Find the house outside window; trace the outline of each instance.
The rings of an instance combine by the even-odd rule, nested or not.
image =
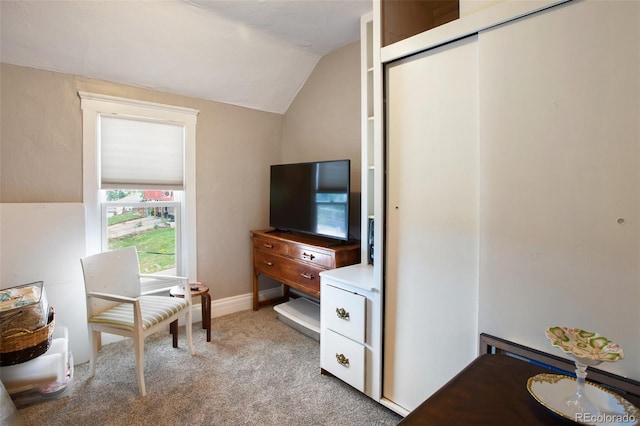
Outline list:
[[[146,274],[160,273],[167,275],[181,275],[176,272],[182,270],[181,266],[183,257],[180,243],[181,228],[182,204],[179,200],[179,194],[176,190],[176,201],[174,201],[173,191],[134,190],[130,191],[118,190],[101,190],[102,218],[103,231],[102,236],[103,250],[112,250],[132,246],[136,246],[138,253],[141,273]],[[156,196],[158,193],[167,194],[160,197]]]
[[[135,245],[139,255],[141,272],[147,274],[181,275],[195,281],[197,277],[196,263],[195,200],[195,130],[197,110],[87,93],[79,92],[83,114],[83,191],[86,214],[87,250],[89,254]],[[142,288],[150,291],[154,288]]]

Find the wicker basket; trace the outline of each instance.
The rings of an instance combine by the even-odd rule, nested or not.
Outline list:
[[[0,335],[0,366],[6,366],[18,364],[28,361],[43,354],[49,349],[52,339],[55,322],[55,316],[53,308],[49,306],[48,324],[33,331],[25,329],[10,329],[3,331]]]

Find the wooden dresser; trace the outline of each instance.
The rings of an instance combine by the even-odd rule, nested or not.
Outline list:
[[[289,299],[289,286],[315,297],[320,298],[320,272],[344,266],[360,263],[360,243],[347,243],[315,236],[278,231],[251,231],[253,242],[253,309],[258,310],[260,306]],[[259,278],[261,274],[274,279],[284,284],[284,293],[282,298],[259,301]]]

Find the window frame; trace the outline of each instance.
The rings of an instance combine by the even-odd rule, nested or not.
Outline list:
[[[196,204],[196,126],[198,110],[188,108],[85,92],[77,92],[80,98],[83,118],[83,202],[85,208],[86,226],[86,254],[95,254],[103,251],[103,240],[106,245],[106,233],[103,224],[103,208],[100,179],[99,134],[99,121],[101,113],[141,119],[148,119],[180,125],[184,127],[184,186],[182,193],[180,222],[181,232],[176,237],[176,244],[180,244],[181,259],[176,261],[178,274],[186,277],[193,282],[197,281]]]

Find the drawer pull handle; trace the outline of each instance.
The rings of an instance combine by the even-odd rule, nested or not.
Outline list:
[[[336,354],[336,360],[338,363],[339,364],[345,367],[349,367],[349,359],[344,356],[344,354]]]
[[[268,261],[264,261],[264,263],[268,266],[272,266],[275,264],[272,262]]]
[[[273,245],[269,243],[264,243],[263,245],[264,247],[269,249],[273,248]]]
[[[336,308],[336,313],[338,318],[344,320],[349,320],[350,316],[349,312],[347,311],[343,308]]]
[[[310,273],[304,272],[300,274],[302,275],[301,276],[307,279],[312,280],[314,279],[314,275]]]
[[[302,256],[305,258],[309,258],[309,260],[312,260],[316,257],[312,254],[308,254],[305,252],[303,252]]]

